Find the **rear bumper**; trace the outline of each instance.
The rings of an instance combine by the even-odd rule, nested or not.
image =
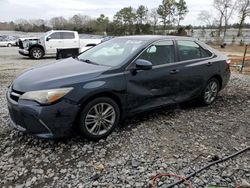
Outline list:
[[[64,101],[63,100],[55,104],[47,106],[41,106],[37,103],[32,101],[20,100],[17,102],[10,98],[9,94],[7,92],[7,101],[9,113],[11,121],[11,126],[20,131],[43,138],[55,138],[66,137],[72,135],[74,131],[73,125],[75,121],[76,116],[78,112],[79,108],[77,105]]]
[[[29,51],[25,49],[20,49],[18,50],[19,54],[26,56],[30,55],[29,54]]]

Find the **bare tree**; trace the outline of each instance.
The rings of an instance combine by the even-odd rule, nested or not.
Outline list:
[[[231,19],[233,13],[235,9],[235,5],[237,1],[238,0],[236,0],[234,4],[232,1],[233,0],[225,0],[225,6],[224,21],[224,37],[225,39],[228,24],[230,19]]]
[[[149,16],[150,20],[149,20],[151,24],[152,26],[153,24],[153,33],[155,34],[156,33],[156,29],[159,19],[159,14],[157,12],[157,8],[154,8],[153,10],[152,8],[149,14]]]
[[[209,11],[205,10],[201,10],[199,14],[198,15],[197,20],[206,25],[207,26],[211,26],[212,24],[212,18],[213,20],[212,15]]]
[[[250,0],[239,0],[238,3],[238,4],[237,8],[239,12],[239,16],[240,20],[238,32],[237,36],[241,36],[242,34],[242,28],[246,18],[249,16],[250,16]]]
[[[22,31],[27,32],[32,31],[33,25],[32,27],[32,23],[31,25],[28,20],[24,19],[19,19],[15,21],[16,25],[15,29],[19,31]]]
[[[219,13],[219,27],[218,36],[220,36],[222,30],[223,22],[224,24],[224,36],[225,38],[226,34],[228,23],[232,15],[235,8],[235,5],[237,1],[236,0],[234,4],[233,1],[234,0],[214,0],[213,5]]]
[[[0,22],[0,30],[15,30],[15,24],[12,20],[11,22]]]
[[[65,29],[67,25],[68,21],[63,17],[62,16],[58,17],[54,17],[50,19],[50,24],[52,25],[53,29]]]
[[[83,16],[81,14],[78,14],[74,15],[71,19],[70,17],[69,21],[73,26],[75,29],[80,29],[83,25]]]

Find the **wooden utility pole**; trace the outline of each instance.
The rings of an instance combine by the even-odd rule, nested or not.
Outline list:
[[[241,74],[243,71],[243,70],[245,63],[245,59],[248,46],[247,44],[245,47],[245,50],[242,62],[240,72]]]

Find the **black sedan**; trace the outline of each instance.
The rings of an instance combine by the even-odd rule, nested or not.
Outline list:
[[[62,137],[78,133],[88,139],[97,140],[106,137],[119,123],[124,117],[165,105],[182,102],[193,99],[198,99],[203,105],[208,105],[214,102],[219,91],[225,87],[230,77],[229,61],[227,57],[223,55],[201,42],[192,38],[168,36],[127,36],[112,39],[88,50],[77,57],[67,59],[28,70],[15,79],[9,88],[7,95],[8,107],[11,119],[11,124],[18,130],[44,138],[51,138]]]

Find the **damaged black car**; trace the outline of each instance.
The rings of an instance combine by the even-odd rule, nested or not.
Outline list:
[[[97,140],[106,137],[127,116],[162,106],[196,99],[206,106],[214,102],[219,91],[225,87],[230,77],[229,62],[228,58],[205,44],[193,38],[169,36],[127,36],[112,39],[86,51],[75,58],[69,58],[28,70],[16,78],[10,86],[7,93],[8,107],[12,126],[21,131],[44,138],[55,138],[68,136],[77,133],[88,139]]]

